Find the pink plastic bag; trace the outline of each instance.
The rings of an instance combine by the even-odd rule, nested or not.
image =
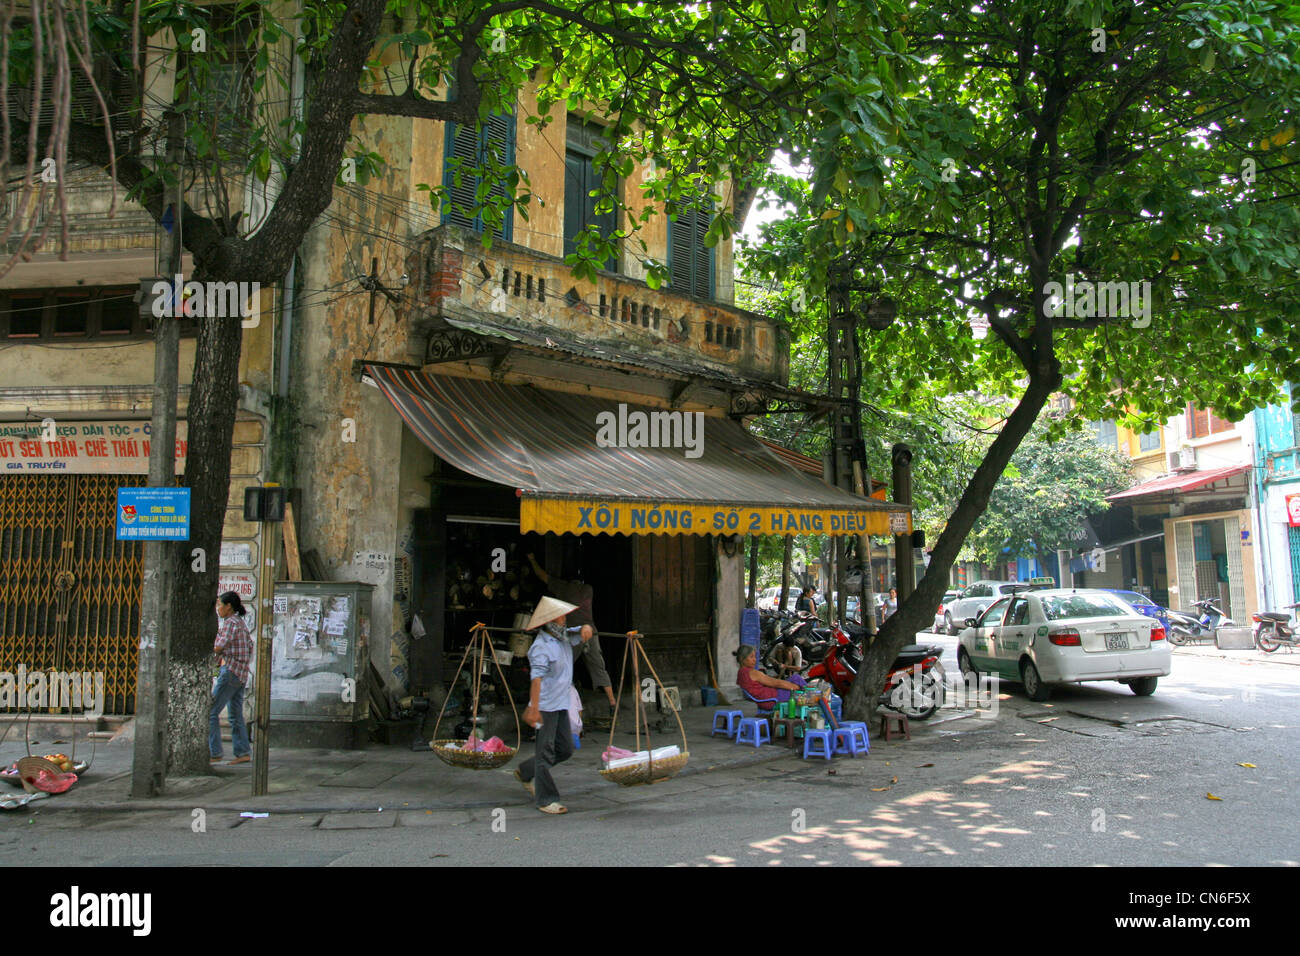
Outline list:
[[[602,761],[607,762],[612,760],[634,756],[635,752],[611,745],[606,748],[602,755]]]
[[[42,769],[35,778],[28,778],[27,782],[36,789],[51,794],[57,794],[65,792],[79,779],[75,773],[52,773]]]
[[[511,749],[501,738],[494,736],[484,743],[481,748],[484,752],[489,752],[494,753],[507,751]]]

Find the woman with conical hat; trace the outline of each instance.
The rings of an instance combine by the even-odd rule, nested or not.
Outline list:
[[[523,762],[514,775],[534,797],[539,811],[550,814],[564,814],[568,809],[561,805],[551,769],[571,757],[574,751],[568,715],[573,669],[573,647],[592,638],[595,632],[589,625],[565,629],[566,614],[578,609],[574,605],[546,596],[540,600],[526,629],[541,628],[528,653],[531,675],[529,703],[524,712],[524,720],[537,731],[535,756]]]

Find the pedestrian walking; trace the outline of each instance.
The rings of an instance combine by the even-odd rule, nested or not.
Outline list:
[[[588,625],[596,629],[592,613],[594,589],[579,579],[568,581],[551,574],[538,563],[533,553],[528,553],[528,559],[534,572],[547,588],[548,592],[563,601],[574,605],[576,609],[568,615],[568,625],[573,626]],[[604,691],[608,702],[610,719],[616,715],[616,700],[601,648],[599,638],[580,644],[574,653],[575,662],[580,659],[585,661],[593,687]]]
[[[529,703],[524,712],[524,721],[537,730],[535,755],[522,763],[514,775],[535,798],[538,809],[547,814],[566,814],[568,809],[561,804],[551,769],[573,756],[574,748],[568,712],[572,682],[574,644],[591,640],[596,631],[589,625],[566,628],[566,615],[577,609],[575,605],[547,596],[540,599],[526,630],[541,628],[528,653],[531,671]]]
[[[896,588],[891,588],[889,592],[889,598],[884,604],[883,609],[882,622],[896,612],[898,608],[898,598]]]
[[[244,689],[250,677],[253,642],[244,618],[246,611],[237,592],[229,591],[222,594],[216,602],[216,610],[221,622],[213,651],[220,655],[220,671],[213,691],[210,715],[209,736],[210,761],[215,763],[223,760],[223,749],[219,721],[221,710],[227,708],[231,729],[234,757],[232,765],[251,761],[251,751],[243,710]]]

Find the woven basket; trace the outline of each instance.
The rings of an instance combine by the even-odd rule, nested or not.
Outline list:
[[[448,745],[452,744],[463,745],[466,741],[451,739],[441,739],[430,742],[431,749],[443,762],[456,767],[471,769],[494,769],[504,766],[517,754],[517,748],[511,748],[504,751],[489,752],[452,749]]]
[[[631,786],[658,782],[669,779],[681,771],[686,765],[689,759],[689,752],[684,752],[675,756],[642,764],[631,765],[612,769],[604,769],[600,771],[602,777],[621,786]]]

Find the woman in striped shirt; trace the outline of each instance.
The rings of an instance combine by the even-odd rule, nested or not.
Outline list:
[[[230,591],[221,595],[215,605],[221,623],[213,650],[221,656],[221,667],[213,693],[210,715],[209,739],[210,761],[215,763],[223,759],[219,718],[222,708],[228,709],[234,754],[233,765],[251,761],[251,750],[243,710],[243,694],[250,675],[253,644],[248,628],[243,619],[246,611],[237,592]]]

